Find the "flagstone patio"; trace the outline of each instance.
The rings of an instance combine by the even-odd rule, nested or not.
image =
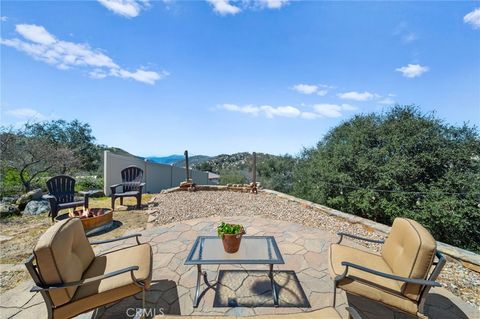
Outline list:
[[[151,289],[147,294],[147,313],[153,316],[165,313],[183,315],[221,315],[244,316],[261,314],[294,313],[315,310],[332,304],[332,283],[327,270],[327,253],[329,244],[337,239],[334,235],[315,228],[311,228],[298,224],[263,218],[247,217],[211,217],[178,222],[148,229],[142,232],[141,241],[151,243],[153,250],[153,280]],[[228,265],[203,267],[207,272],[210,280],[219,279],[221,284],[216,290],[210,289],[203,295],[198,308],[193,308],[196,279],[196,267],[183,265],[188,253],[198,235],[214,235],[216,226],[221,220],[244,224],[248,235],[271,235],[275,237],[286,264],[275,266],[275,278],[279,292],[279,307],[274,307],[272,298],[267,266],[242,266]],[[0,296],[0,318],[44,318],[47,313],[40,294],[30,294],[31,282],[27,282]],[[478,311],[444,289],[433,289],[427,301],[426,313],[432,318],[480,318]],[[345,308],[347,302],[361,310],[366,318],[411,318],[405,315],[358,297],[346,296],[340,289],[337,296],[337,308],[344,318],[348,317]],[[135,296],[96,311],[79,316],[79,318],[132,318],[136,308],[141,308],[141,296]],[[128,240],[124,242],[107,244],[94,248],[98,252],[129,245],[135,242]],[[356,243],[344,241],[352,246]]]

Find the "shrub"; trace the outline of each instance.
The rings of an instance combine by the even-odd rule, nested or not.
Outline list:
[[[391,224],[395,217],[403,216],[417,220],[430,230],[437,240],[479,252],[480,248],[480,212],[479,205],[480,193],[480,140],[477,128],[465,125],[458,127],[448,125],[431,114],[424,115],[414,106],[397,107],[384,114],[374,114],[360,115],[332,129],[316,147],[304,151],[294,173],[293,193],[300,197],[386,224]]]
[[[75,191],[79,191],[98,190],[103,190],[103,178],[96,178],[92,176],[88,176],[84,177],[78,177],[76,178]]]

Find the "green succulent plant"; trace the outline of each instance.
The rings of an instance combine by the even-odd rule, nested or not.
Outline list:
[[[217,228],[217,233],[220,238],[223,238],[225,234],[232,234],[234,235],[239,234],[243,234],[245,233],[244,228],[242,225],[238,224],[229,224],[222,221],[220,225]]]

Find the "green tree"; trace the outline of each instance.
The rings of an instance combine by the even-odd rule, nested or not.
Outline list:
[[[236,170],[221,170],[219,176],[220,174],[220,184],[224,185],[229,184],[243,184],[247,182],[246,178],[240,171]]]
[[[62,120],[52,120],[54,121],[31,123],[25,125],[25,135],[32,137],[45,138],[57,148],[65,148],[71,150],[78,161],[78,165],[74,167],[64,165],[60,169],[61,173],[67,173],[73,170],[94,171],[98,168],[100,161],[99,149],[95,142],[95,138],[92,133],[92,129],[88,123],[83,123],[77,120],[69,122]]]
[[[480,252],[480,140],[477,128],[464,125],[460,127],[448,125],[431,114],[423,114],[414,106],[398,106],[383,114],[359,115],[331,130],[315,148],[304,150],[294,173],[293,194],[338,209],[384,223],[390,224],[396,216],[404,216],[417,220],[427,227],[438,240]]]
[[[257,165],[258,180],[264,188],[273,189],[285,193],[291,193],[293,186],[293,171],[296,161],[291,155],[284,155],[282,156],[269,156],[260,161]]]
[[[2,184],[12,186],[12,181],[19,180],[25,191],[31,190],[33,184],[38,183],[39,177],[50,174],[62,174],[93,170],[97,168],[100,160],[98,148],[94,143],[94,139],[89,125],[78,121],[66,122],[62,120],[37,123],[29,123],[19,129],[15,129],[4,127],[0,128],[0,138],[1,156],[0,160],[2,176]],[[9,180],[5,180],[7,171],[10,175]],[[17,174],[18,179],[11,174]]]

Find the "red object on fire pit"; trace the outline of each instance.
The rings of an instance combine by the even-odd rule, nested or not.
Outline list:
[[[58,221],[66,218],[73,217],[78,217],[81,221],[84,228],[85,232],[88,232],[92,230],[103,226],[112,222],[113,216],[113,210],[106,208],[89,208],[86,213],[83,209],[81,210],[76,210],[67,214],[59,215],[54,219]]]

